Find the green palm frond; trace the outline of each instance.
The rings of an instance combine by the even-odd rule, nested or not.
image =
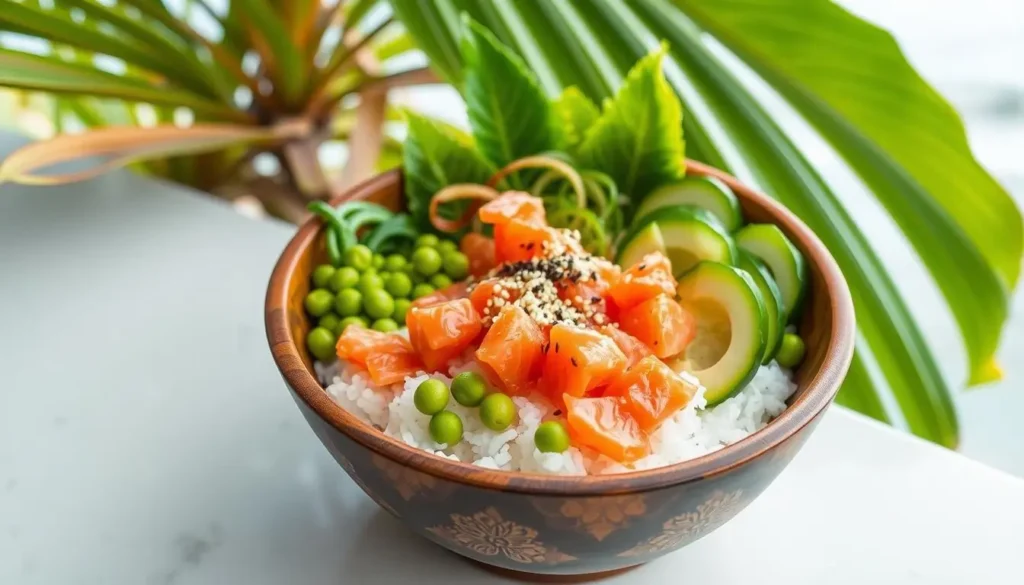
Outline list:
[[[732,172],[787,204],[817,232],[838,260],[851,285],[858,314],[859,337],[854,365],[838,400],[883,421],[897,421],[924,438],[952,447],[958,441],[958,427],[949,384],[942,378],[934,356],[879,254],[817,171],[709,43],[712,38],[737,57],[802,115],[847,162],[895,221],[926,266],[959,325],[969,359],[970,385],[989,381],[999,374],[993,358],[1007,313],[1009,291],[1018,278],[1022,252],[1021,215],[1007,193],[982,170],[968,149],[962,125],[952,109],[914,72],[888,34],[850,14],[830,0],[718,0],[570,0],[543,3],[490,0],[390,0],[395,12],[443,78],[461,84],[457,16],[465,11],[521,54],[551,96],[574,84],[597,103],[609,96],[630,66],[663,39],[670,44],[672,83],[685,108],[684,125],[688,156]]]

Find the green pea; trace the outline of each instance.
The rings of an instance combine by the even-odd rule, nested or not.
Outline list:
[[[439,252],[434,248],[421,247],[414,252],[410,260],[414,266],[416,271],[424,276],[430,276],[438,272],[442,266],[442,258]]]
[[[336,271],[335,267],[328,264],[316,266],[312,274],[312,282],[314,287],[319,289],[328,288],[328,284],[331,278]]]
[[[517,413],[515,405],[511,398],[507,395],[503,393],[494,393],[485,397],[480,404],[479,412],[480,418],[484,425],[490,429],[496,431],[503,431],[510,425],[515,418]]]
[[[452,280],[444,274],[439,273],[432,276],[429,280],[429,284],[433,286],[438,290],[444,289],[452,284]]]
[[[373,322],[370,328],[380,332],[385,332],[385,333],[397,331],[399,327],[396,321],[390,318],[382,318]]]
[[[458,247],[456,243],[450,240],[441,240],[435,247],[442,256],[449,253],[457,251]]]
[[[393,317],[399,325],[405,325],[406,315],[411,306],[411,301],[403,298],[395,299],[395,307]]]
[[[451,392],[456,401],[463,406],[472,407],[476,407],[483,401],[488,389],[487,383],[481,375],[476,372],[467,371],[459,374],[452,380],[451,388]]]
[[[343,251],[343,262],[345,266],[351,267],[361,272],[372,266],[373,260],[373,253],[369,248],[364,245],[357,245]]]
[[[443,256],[443,272],[454,280],[461,280],[467,278],[469,271],[469,261],[466,255],[459,252],[453,252]]]
[[[435,235],[431,234],[423,234],[416,239],[415,244],[415,248],[428,247],[433,247],[437,246],[439,242],[439,238]]]
[[[414,404],[418,411],[427,415],[432,415],[444,410],[448,403],[449,397],[449,389],[442,381],[432,378],[426,380],[419,384],[414,393]]]
[[[415,285],[412,290],[412,298],[417,299],[427,295],[431,294],[436,290],[430,285],[425,283],[421,283]]]
[[[796,366],[803,360],[806,350],[805,343],[799,335],[791,333],[785,333],[781,344],[775,359],[783,367],[788,368],[792,368]]]
[[[373,319],[381,319],[391,317],[394,311],[394,299],[384,289],[378,288],[364,292],[363,299],[363,307],[366,314]]]
[[[429,424],[429,429],[431,437],[435,442],[446,445],[450,447],[456,444],[461,440],[463,433],[463,424],[458,415],[450,411],[442,411],[433,415]]]
[[[334,358],[336,338],[333,332],[323,327],[316,327],[309,332],[307,336],[307,346],[312,354],[320,361],[327,361]]]
[[[382,289],[384,285],[384,281],[377,273],[364,273],[360,278],[358,288],[363,295],[367,295],[369,291]]]
[[[314,317],[319,317],[329,312],[331,308],[331,304],[333,300],[333,296],[330,291],[323,289],[315,289],[308,294],[304,300],[304,305],[307,312]]]
[[[362,275],[368,274],[377,275],[379,274],[377,269],[372,267],[370,267],[361,272]]]
[[[336,314],[331,312],[324,315],[320,318],[318,322],[318,326],[333,331],[337,328],[338,323],[340,322],[340,317]]]
[[[398,254],[390,254],[385,260],[384,268],[389,271],[396,272],[403,270],[408,264],[406,258]]]
[[[389,278],[395,273],[388,271],[381,270],[378,274],[386,284],[388,278]]]
[[[346,289],[353,288],[358,284],[360,276],[359,272],[355,269],[346,265],[336,270],[329,282],[329,288],[336,293]]]
[[[374,254],[372,258],[371,266],[374,268],[379,270],[383,268],[385,263],[385,258],[380,254]]]
[[[356,325],[360,327],[366,328],[368,327],[368,323],[366,319],[360,316],[350,316],[342,319],[335,330],[335,334],[340,337],[346,328],[351,325]]]
[[[363,295],[358,290],[352,289],[345,289],[338,293],[334,300],[334,308],[336,313],[343,317],[355,316],[361,312],[363,307]]]
[[[560,453],[565,451],[570,445],[570,440],[569,435],[564,425],[557,421],[548,421],[539,425],[535,433],[534,439],[537,449],[545,453]]]
[[[399,272],[391,274],[385,281],[385,290],[393,296],[397,298],[407,298],[411,293],[413,287],[413,283],[407,274]]]

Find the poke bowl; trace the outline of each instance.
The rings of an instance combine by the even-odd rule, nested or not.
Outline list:
[[[728,261],[709,261],[715,246],[687,231],[691,218],[666,203],[626,229],[615,244],[618,267],[583,247],[578,231],[556,229],[537,219],[526,236],[510,236],[532,203],[526,192],[500,193],[483,185],[457,187],[473,201],[455,215],[432,215],[435,227],[462,229],[463,235],[444,248],[458,277],[471,273],[461,287],[443,272],[450,266],[421,249],[441,246],[435,234],[386,259],[340,258],[339,239],[331,241],[332,222],[339,209],[405,211],[408,186],[403,171],[391,171],[362,183],[330,202],[331,209],[303,223],[278,260],[267,291],[265,317],[271,352],[300,411],[339,465],[375,503],[415,532],[453,552],[492,567],[531,574],[574,575],[611,572],[650,561],[711,533],[746,507],[774,480],[806,441],[838,391],[852,359],[855,326],[851,296],[835,260],[809,228],[779,203],[713,168],[687,160],[685,182],[728,196],[743,224],[723,229],[717,220],[698,221],[729,235]],[[437,285],[412,294],[400,272]],[[378,294],[369,283],[385,271],[387,295]],[[592,269],[566,273],[565,258]],[[676,193],[689,210],[702,199]],[[362,276],[341,268],[359,267],[366,260]],[[652,273],[667,270],[668,286]]]

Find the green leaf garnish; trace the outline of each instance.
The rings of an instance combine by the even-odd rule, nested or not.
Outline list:
[[[536,78],[521,58],[499,42],[490,31],[467,18],[464,22],[461,50],[466,66],[463,92],[470,124],[480,152],[495,166],[501,167],[519,158],[555,149],[558,142],[558,131],[552,106]]]
[[[629,196],[635,206],[656,187],[680,178],[685,170],[682,125],[682,107],[663,74],[662,64],[667,48],[664,43],[659,49],[648,54],[631,69],[614,98],[605,101],[601,116],[587,132],[579,150],[579,159],[582,167],[602,171],[613,178],[621,191]]]
[[[446,123],[411,112],[406,110],[405,114],[408,121],[408,137],[404,145],[403,165],[405,174],[405,187],[408,211],[419,225],[429,225],[428,214],[431,199],[436,192],[448,185],[459,183],[485,183],[496,170],[478,153],[470,135]]]
[[[599,118],[601,113],[597,105],[586,96],[575,86],[570,86],[564,90],[554,103],[555,112],[562,127],[562,133],[565,148],[575,154],[575,149],[583,139],[584,135]]]

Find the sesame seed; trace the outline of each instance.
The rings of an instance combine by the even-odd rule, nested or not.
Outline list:
[[[570,360],[573,366],[574,367],[578,367],[578,365],[576,360],[573,356]]]

